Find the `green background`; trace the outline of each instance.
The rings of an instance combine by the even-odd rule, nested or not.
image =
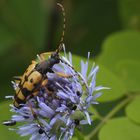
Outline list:
[[[14,91],[11,85],[11,81],[13,76],[22,74],[31,61],[36,58],[36,54],[43,52],[55,50],[58,44],[62,29],[62,23],[61,12],[56,7],[56,2],[60,2],[64,5],[66,12],[66,26],[65,43],[67,51],[71,51],[74,56],[75,67],[78,69],[80,59],[86,57],[89,50],[92,54],[90,62],[95,61],[100,68],[97,74],[97,85],[102,85],[112,88],[109,90],[104,90],[102,95],[99,99],[100,104],[90,108],[95,113],[93,125],[82,127],[80,131],[76,129],[74,140],[93,140],[140,140],[140,80],[140,0],[134,0],[68,0],[63,1],[47,0],[0,0],[0,77],[0,122],[1,122],[10,118],[9,108],[9,104],[12,101],[7,101],[4,97],[7,95],[14,95]],[[0,125],[0,135],[2,140],[29,139],[27,138],[21,138],[12,131],[8,131],[7,127]]]

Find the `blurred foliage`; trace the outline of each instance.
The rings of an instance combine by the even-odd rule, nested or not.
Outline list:
[[[111,139],[116,140],[139,140],[140,138],[140,126],[138,126],[138,125],[131,122],[128,118],[124,117],[119,117],[121,118],[116,118],[109,121],[108,122],[101,130],[99,134],[99,139],[102,140],[113,140]]]
[[[140,30],[140,11],[139,13],[140,7],[140,1],[138,0],[119,0],[119,9],[118,9],[119,11],[123,26],[126,30],[127,28],[135,30]]]
[[[91,65],[95,59],[96,63],[101,67],[97,75],[97,85],[101,85],[112,88],[111,89],[103,92],[104,94],[99,99],[100,104],[90,109],[95,114],[94,121],[92,126],[86,126],[75,132],[75,136],[73,140],[79,140],[83,139],[88,140],[92,139],[97,140],[140,140],[140,113],[139,109],[140,103],[140,85],[139,87],[140,79],[140,31],[140,0],[91,0],[87,1],[81,0],[66,0],[61,2],[64,4],[66,11],[67,24],[65,41],[66,49],[75,54],[73,60],[77,69],[79,69],[79,63],[80,59],[87,55],[87,51],[91,51],[97,58],[90,60]],[[52,13],[57,2],[53,0],[26,0],[22,1],[16,0],[12,1],[8,0],[0,0],[0,58],[1,62],[0,75],[0,112],[1,110],[0,122],[10,118],[10,114],[8,106],[9,102],[5,102],[4,95],[13,95],[14,93],[10,83],[12,76],[22,74],[32,59],[36,59],[36,54],[48,50],[54,50],[56,47],[61,34],[61,22],[58,20],[51,21],[52,17]],[[11,140],[19,139],[19,136],[13,132],[9,132],[7,127],[0,125],[1,139],[6,140],[10,139]],[[21,138],[25,140],[29,138]]]

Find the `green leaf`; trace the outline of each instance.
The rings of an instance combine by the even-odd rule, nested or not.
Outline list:
[[[140,104],[140,97],[139,97],[135,99],[125,108],[127,109],[125,109],[127,117],[135,122],[140,124],[140,108],[139,110]]]
[[[111,70],[114,72],[116,71],[116,65],[121,61],[125,59],[137,60],[138,62],[140,59],[140,54],[139,56],[140,48],[140,34],[139,32],[129,31],[122,31],[124,32],[120,32],[113,34],[107,38],[103,44],[103,50],[98,59],[99,62],[106,66]]]
[[[129,60],[122,60],[124,61],[120,61],[117,66],[118,74],[123,81],[129,91],[139,91],[140,89],[139,82],[140,84],[140,73],[139,75],[140,69],[140,65],[139,61]]]
[[[106,125],[103,126],[99,133],[99,140],[139,140],[140,138],[140,126],[133,123],[127,118],[126,117],[123,117],[119,118],[113,119],[109,121],[108,121]]]
[[[0,125],[1,136],[0,134],[0,136],[2,140],[14,140],[18,139],[23,140],[27,140],[28,138],[27,137],[25,138],[21,137],[17,134],[15,133],[17,132],[8,130],[9,127],[2,125]],[[1,110],[0,120],[1,124],[4,120],[9,120],[11,116],[11,114],[9,110],[9,104],[12,102],[2,102],[4,103],[0,103],[0,112]],[[12,128],[11,126],[10,128]]]
[[[111,88],[108,90],[104,90],[103,91],[102,90],[103,94],[98,100],[101,102],[112,101],[117,99],[123,96],[124,95],[126,90],[124,85],[122,81],[114,74],[108,69],[102,65],[99,65],[99,72],[97,74],[97,85],[100,85]]]
[[[125,28],[128,28],[138,30],[140,29],[140,1],[138,0],[132,0],[134,1],[130,0],[119,0],[119,10],[120,14],[119,14],[121,18],[123,24]]]

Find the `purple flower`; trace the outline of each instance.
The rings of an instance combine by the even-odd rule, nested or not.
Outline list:
[[[11,118],[12,121],[25,123],[18,128],[14,130],[22,136],[31,135],[30,140],[56,140],[60,139],[67,140],[72,138],[74,131],[77,126],[87,124],[91,125],[92,123],[91,116],[88,110],[92,104],[97,104],[96,98],[98,98],[101,94],[100,90],[105,88],[101,86],[96,86],[96,75],[98,71],[99,67],[94,64],[89,70],[89,61],[90,53],[88,53],[88,58],[86,62],[81,59],[81,72],[75,71],[72,64],[72,56],[70,52],[68,58],[64,47],[64,55],[66,56],[61,56],[61,58],[65,63],[61,62],[54,65],[52,69],[55,73],[46,73],[48,79],[48,83],[44,86],[40,88],[38,95],[31,98],[24,105],[23,103],[21,108],[17,108],[11,105],[11,111],[15,113]],[[12,83],[15,90],[19,86],[13,82]],[[65,75],[70,75],[67,77],[58,75],[57,73],[62,73]],[[13,98],[13,96],[9,96],[6,98]],[[96,92],[98,94],[93,94]]]

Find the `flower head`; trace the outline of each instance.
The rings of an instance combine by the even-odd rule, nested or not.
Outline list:
[[[31,135],[30,140],[34,140],[38,139],[43,140],[53,140],[62,139],[66,140],[71,139],[74,133],[74,129],[79,125],[89,124],[90,126],[92,122],[91,115],[88,110],[91,104],[97,104],[96,98],[98,98],[101,94],[101,92],[97,93],[99,91],[104,88],[101,86],[96,86],[96,74],[99,68],[100,67],[93,65],[89,70],[89,57],[90,53],[88,53],[88,57],[87,62],[81,61],[81,72],[74,70],[72,63],[72,56],[70,52],[68,58],[65,51],[64,52],[65,56],[61,56],[61,62],[53,66],[52,69],[55,73],[46,73],[48,81],[46,85],[40,87],[38,95],[28,99],[25,104],[24,104],[19,108],[17,108],[13,105],[11,105],[11,111],[15,113],[11,118],[11,120],[17,122],[22,123],[22,125],[14,129],[17,133],[23,136]],[[14,90],[18,87],[17,83],[13,83],[14,85]]]

